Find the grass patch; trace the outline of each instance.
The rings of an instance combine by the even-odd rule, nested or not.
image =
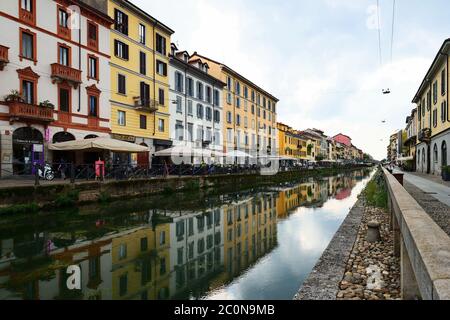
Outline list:
[[[367,202],[370,206],[386,209],[388,208],[388,194],[386,186],[384,179],[380,170],[378,170],[374,177],[368,184],[365,190],[365,195]]]
[[[28,204],[9,206],[11,207],[0,208],[0,216],[12,215],[25,214],[34,213],[38,212],[40,208],[37,204],[33,203],[32,204]]]
[[[76,204],[79,199],[79,195],[80,191],[78,190],[72,190],[68,192],[63,194],[58,195],[55,201],[55,206],[59,208],[65,208],[70,207],[76,205]]]
[[[104,204],[110,203],[112,199],[109,193],[108,193],[104,191],[100,192],[98,200],[99,203]]]

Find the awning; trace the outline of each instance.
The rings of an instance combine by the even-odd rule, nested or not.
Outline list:
[[[234,150],[234,151],[229,152],[225,154],[226,157],[231,158],[254,158],[253,156],[249,154],[238,150]]]
[[[211,157],[212,153],[212,151],[210,150],[197,148],[193,148],[188,146],[177,146],[170,148],[156,152],[154,155],[157,157],[172,157],[170,156],[179,157],[192,157],[190,156],[199,157]]]
[[[413,161],[414,159],[414,157],[412,156],[408,156],[410,157],[402,157],[397,159],[397,161],[403,162],[406,161]]]
[[[116,152],[135,153],[149,152],[149,147],[142,146],[132,143],[109,138],[100,137],[100,138],[80,140],[71,141],[59,143],[52,144],[48,145],[50,150],[59,151],[70,151],[89,150],[94,149],[99,150],[107,150]]]

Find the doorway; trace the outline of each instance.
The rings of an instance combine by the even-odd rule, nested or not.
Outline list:
[[[30,175],[36,173],[33,164],[44,165],[44,141],[42,133],[37,129],[30,127],[23,127],[14,131],[13,136],[13,175]]]

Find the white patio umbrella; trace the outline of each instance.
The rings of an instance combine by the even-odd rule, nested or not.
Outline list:
[[[245,152],[238,150],[234,150],[229,152],[224,156],[231,158],[254,158],[253,156]]]

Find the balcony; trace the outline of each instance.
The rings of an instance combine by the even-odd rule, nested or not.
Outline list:
[[[9,62],[8,56],[8,52],[9,48],[4,46],[1,46],[0,44],[0,70],[1,72],[4,68]]]
[[[23,102],[17,101],[12,101],[8,103],[10,111],[11,121],[12,122],[19,120],[33,120],[37,122],[49,123],[54,121],[54,111],[52,108],[29,104]]]
[[[420,142],[429,143],[431,140],[431,129],[427,128],[426,129],[422,129],[418,134],[418,139]]]
[[[56,63],[55,63],[51,65],[51,76],[53,80],[53,83],[66,81],[72,84],[74,86],[75,90],[81,82],[81,71],[73,68],[69,67]]]
[[[135,106],[137,110],[153,113],[159,110],[159,102],[155,100],[140,99],[142,98],[140,97],[135,97],[134,100]]]

